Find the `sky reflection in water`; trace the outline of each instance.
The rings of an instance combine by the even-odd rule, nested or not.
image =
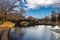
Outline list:
[[[55,40],[54,37],[54,36],[51,32],[51,26],[48,26],[41,25],[33,27],[20,28],[15,28],[11,29],[10,33],[9,34],[11,40]]]

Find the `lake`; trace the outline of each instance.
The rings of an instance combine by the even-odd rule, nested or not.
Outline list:
[[[9,33],[9,40],[60,40],[60,35],[59,37],[60,33],[54,32],[56,30],[52,30],[52,26],[39,25],[38,26],[32,27],[27,27],[21,28],[15,27],[17,28],[12,28]],[[59,28],[59,30],[60,30],[60,29]],[[57,37],[56,38],[56,36],[57,36]]]

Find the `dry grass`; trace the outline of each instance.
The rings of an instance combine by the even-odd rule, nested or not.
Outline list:
[[[11,22],[7,21],[3,22],[1,25],[0,23],[0,27],[4,28],[5,27],[10,28],[14,27],[15,24]]]
[[[13,23],[9,21],[4,21],[6,22],[2,22],[0,25],[0,40],[8,40],[8,33],[10,29],[14,27],[15,23]]]

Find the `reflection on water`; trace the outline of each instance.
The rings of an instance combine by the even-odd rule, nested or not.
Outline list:
[[[10,40],[56,40],[55,37],[55,36],[51,31],[51,26],[40,25],[38,26],[32,27],[20,28],[14,28],[10,30],[9,35]]]

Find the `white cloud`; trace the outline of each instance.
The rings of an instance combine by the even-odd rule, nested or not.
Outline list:
[[[13,8],[13,10],[21,10],[18,8]]]
[[[16,5],[20,5],[19,1],[18,1],[14,4]]]
[[[60,3],[60,0],[26,0],[27,2],[26,6],[28,6],[28,8],[38,8],[38,6],[47,6],[52,5],[58,3]]]
[[[20,13],[21,12],[19,8],[13,8],[13,11],[17,13]]]
[[[24,8],[24,10],[30,10],[28,8]]]
[[[60,3],[52,5],[53,8],[60,8]]]
[[[22,0],[22,2],[26,2],[23,0]]]

